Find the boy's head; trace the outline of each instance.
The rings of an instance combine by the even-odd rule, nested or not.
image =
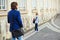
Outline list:
[[[38,13],[35,14],[38,15]]]

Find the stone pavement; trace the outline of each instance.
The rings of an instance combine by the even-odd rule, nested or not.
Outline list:
[[[55,24],[60,27],[60,15],[59,13],[54,21]]]
[[[26,36],[24,36],[24,38],[25,40],[60,40],[60,33],[58,32],[53,31],[53,30],[49,29],[46,25],[48,25],[48,23],[45,24],[39,27],[39,31],[37,32],[34,31],[34,29],[29,33],[26,34]],[[50,26],[49,26],[50,27]],[[28,34],[28,35],[27,35]]]
[[[51,29],[55,28],[50,26],[49,27],[48,29],[48,27],[44,27],[43,29],[38,32],[37,32],[31,36],[26,39],[27,40],[60,40],[60,32],[56,32],[59,30],[54,29],[55,30],[57,31],[54,31],[50,29],[49,28],[53,28]],[[57,17],[54,22],[57,26],[60,26],[60,15],[58,16]],[[48,24],[47,23],[47,25],[48,25]],[[51,25],[51,24],[50,23],[50,25]]]
[[[46,23],[43,25],[39,27],[39,31],[37,32],[34,31],[34,29],[32,31],[26,34],[24,37],[25,40],[60,40],[60,32],[58,30],[54,29],[54,27],[53,28],[51,24],[49,24],[49,22],[48,23]],[[56,25],[60,26],[60,22],[59,21],[60,21],[60,16],[57,17],[57,19],[54,21],[56,23]],[[49,25],[51,25],[50,27]],[[52,31],[51,29],[53,29]],[[55,32],[54,30],[56,30]],[[46,26],[47,25],[47,26]],[[57,32],[58,31],[58,32]],[[27,35],[28,34],[28,35]]]
[[[37,32],[33,35],[26,39],[27,40],[60,40],[60,33],[55,32],[51,30],[46,27],[45,28],[41,30],[38,32]]]

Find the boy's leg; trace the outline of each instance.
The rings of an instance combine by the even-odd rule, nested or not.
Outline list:
[[[36,22],[35,27],[35,31],[38,31],[38,24]]]
[[[35,25],[35,32],[36,30],[36,23]]]
[[[38,23],[37,25],[37,32],[38,30]]]

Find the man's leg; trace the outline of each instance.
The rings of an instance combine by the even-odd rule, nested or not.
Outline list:
[[[12,40],[16,40],[16,38],[12,37]]]
[[[24,36],[20,36],[19,38],[18,36],[18,40],[24,40],[23,37]]]
[[[12,35],[12,39],[10,40],[16,40],[16,38],[15,38],[13,33],[11,33]]]

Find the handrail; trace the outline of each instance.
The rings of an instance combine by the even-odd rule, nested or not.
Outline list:
[[[43,22],[39,24],[39,26],[44,24],[45,23],[51,21],[51,19],[53,19],[56,15],[52,17],[48,20],[44,21]],[[0,17],[6,17],[8,15],[0,15]],[[30,29],[26,31],[27,33]],[[34,28],[33,26],[32,29]]]
[[[6,17],[8,15],[0,15],[0,17]]]
[[[49,19],[45,21],[41,21],[43,22],[38,25],[40,26],[46,23],[47,22],[51,21],[51,19],[52,19],[57,15],[54,16]],[[26,30],[25,34],[32,30],[33,30],[34,27],[30,28],[32,29]],[[0,15],[0,17],[7,17],[7,15]]]
[[[49,20],[44,22],[38,25],[40,26],[50,21],[52,20],[50,19],[53,19],[56,15],[52,17],[49,19]],[[32,29],[26,31],[25,33],[26,33],[34,29],[34,27],[30,28]]]

